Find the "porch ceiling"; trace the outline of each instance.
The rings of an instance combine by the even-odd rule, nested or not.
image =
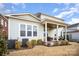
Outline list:
[[[47,27],[49,28],[53,28],[53,29],[57,27],[57,26],[58,25],[54,24],[47,23]],[[64,26],[59,25],[59,28]]]
[[[56,28],[56,24],[51,24],[47,23],[47,27],[50,28]]]

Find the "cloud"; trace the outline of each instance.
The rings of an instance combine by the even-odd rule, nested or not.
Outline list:
[[[0,3],[0,9],[5,7],[4,4]]]
[[[12,9],[8,9],[7,10],[6,5],[5,3],[0,3],[0,13],[3,14],[15,13],[17,11],[17,7],[21,6],[20,7],[21,9],[25,9],[26,7],[25,3],[12,3],[11,8]]]
[[[15,6],[11,6],[12,10],[16,10]]]
[[[8,9],[7,9],[3,12],[8,14],[11,13],[12,13],[12,11]]]
[[[0,13],[2,14],[6,14],[13,13],[13,11],[9,9],[7,9],[4,3],[0,3]],[[11,7],[13,8],[12,5]]]
[[[79,23],[79,18],[72,18],[71,21],[65,22],[69,24]]]
[[[59,14],[55,16],[61,18],[62,18],[70,14],[72,14],[72,11],[67,12],[69,11],[66,11],[62,12]]]
[[[54,13],[59,10],[56,8],[53,10]]]
[[[24,8],[22,9],[26,8],[26,7],[25,3],[13,3],[14,6],[21,6],[21,8]]]
[[[71,3],[64,3],[64,4],[66,7],[61,10],[65,10],[69,8],[70,4]]]
[[[62,8],[61,10],[63,11],[61,12],[57,15],[55,16],[60,18],[67,17],[72,17],[75,13],[79,13],[79,4],[75,4],[74,6],[70,8],[69,5],[69,3],[65,9],[64,7],[64,12]]]
[[[3,13],[4,11],[5,9],[6,11],[5,6],[5,5],[1,3],[0,4],[0,13]]]
[[[25,9],[26,7],[25,3],[22,3],[22,8]]]

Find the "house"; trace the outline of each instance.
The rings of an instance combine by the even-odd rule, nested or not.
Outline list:
[[[68,33],[70,41],[75,41],[79,42],[79,23],[75,23],[77,24],[73,24],[69,26],[68,27]]]
[[[65,40],[67,40],[67,35],[66,37],[67,33],[67,24],[63,21],[65,20],[52,16],[41,13],[34,14],[26,13],[22,13],[20,14],[14,14],[6,15],[4,16],[8,18],[8,39],[10,40],[19,39],[19,41],[22,41],[22,39],[27,38],[30,40],[34,39],[39,40],[37,39],[42,39],[42,41],[47,42],[47,40],[48,42],[47,37],[51,37],[53,42],[54,41],[56,40],[57,42],[61,36],[64,37],[65,35]],[[65,34],[64,32],[65,30]]]
[[[8,21],[6,17],[0,14],[0,32],[1,30],[0,34],[4,36],[2,37],[7,37],[8,35]]]

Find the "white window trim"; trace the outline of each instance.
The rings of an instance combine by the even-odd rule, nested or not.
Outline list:
[[[38,26],[36,25],[27,24],[23,23],[20,23],[19,26],[19,37],[28,37],[26,38],[33,37],[37,37],[38,35]],[[25,25],[25,32],[26,30],[25,36],[20,36],[20,25],[23,24]],[[31,29],[32,33],[32,36],[27,36],[27,25],[28,25],[32,26],[32,31]],[[33,26],[35,26],[37,27],[37,36],[33,36]]]
[[[26,37],[26,25],[24,24],[20,24],[19,27],[19,36],[22,37]],[[25,25],[25,36],[21,36],[21,31],[20,33],[21,29],[21,25]]]
[[[33,34],[32,36],[33,33],[31,35],[31,36],[26,36],[29,37],[33,37]],[[29,25],[32,27],[33,26],[29,24],[26,25],[27,26]],[[29,30],[27,30],[27,27],[26,26],[26,29],[27,31],[31,31]],[[33,30],[34,29],[31,29],[32,32]],[[27,34],[27,32],[25,33]]]
[[[38,27],[35,25],[34,24],[32,28],[33,29],[34,26],[36,26],[37,28],[37,36],[33,36],[33,37],[37,37],[38,35]],[[32,35],[33,33],[34,30],[32,30]]]

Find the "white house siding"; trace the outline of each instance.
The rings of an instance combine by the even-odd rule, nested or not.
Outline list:
[[[77,27],[77,30],[79,30],[79,24]]]
[[[70,41],[79,42],[79,32],[74,32],[72,33],[68,33],[69,37],[69,39]]]
[[[38,23],[27,21],[15,19],[10,18],[9,20],[8,18],[8,39],[17,39],[18,37],[19,41],[22,41],[22,38],[29,38],[29,40],[34,39],[42,39],[43,41],[43,26],[39,23]],[[27,34],[25,37],[21,37],[20,34],[20,24],[22,24],[29,25],[27,24],[32,25],[38,26],[37,27],[37,35],[38,33],[37,37],[27,37]],[[35,19],[30,19],[33,20]]]
[[[39,21],[29,14],[26,14],[26,15],[14,16],[21,19],[29,20],[30,21],[41,22]]]
[[[77,30],[77,26],[73,27],[67,28],[70,30]]]
[[[72,39],[79,40],[79,32],[73,32],[75,33],[71,33],[72,37]]]

